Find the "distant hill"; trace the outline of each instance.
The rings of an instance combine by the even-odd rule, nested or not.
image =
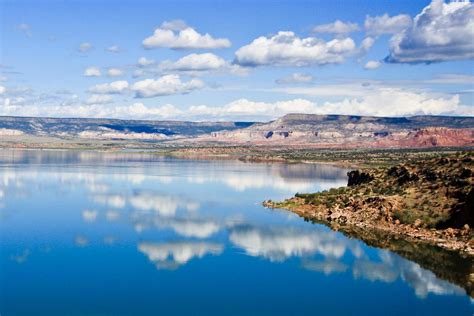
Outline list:
[[[133,120],[107,119],[69,118],[49,118],[27,117],[0,117],[0,135],[22,135],[43,136],[65,138],[98,139],[132,139],[155,140],[166,139],[176,137],[192,137],[217,131],[229,131],[251,126],[254,123],[244,122],[205,122],[171,121]]]
[[[423,147],[444,146],[450,147],[465,146],[474,146],[474,117],[426,116],[400,117],[383,117],[336,115],[288,114],[276,120],[265,123],[239,122],[203,122],[100,119],[12,117],[0,117],[0,137],[10,144],[20,144],[27,147],[29,142],[34,140],[48,138],[48,142],[65,141],[71,142],[100,140],[105,141],[112,140],[161,143],[176,144],[192,146],[234,145],[305,146],[325,148],[334,148],[338,147],[351,148]]]

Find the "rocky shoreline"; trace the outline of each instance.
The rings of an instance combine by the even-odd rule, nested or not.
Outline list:
[[[468,262],[464,271],[449,271],[447,279],[463,286],[470,295],[474,297],[474,234],[473,230],[474,208],[474,153],[470,151],[436,158],[413,159],[391,167],[370,168],[348,172],[348,186],[317,193],[302,194],[298,193],[292,198],[279,202],[269,200],[262,203],[265,207],[286,209],[297,214],[306,220],[327,225],[332,229],[362,240],[372,246],[389,249],[415,261],[422,255],[422,262],[432,270],[442,263],[435,253],[445,253],[440,257],[451,256],[459,256]],[[424,248],[429,249],[430,256],[422,254]]]
[[[303,199],[295,197],[282,202],[264,201],[263,206],[270,208],[280,208],[289,210],[308,220],[324,224],[335,230],[344,232],[348,230],[353,231],[357,229],[373,231],[376,235],[382,233],[395,238],[402,238],[408,241],[425,243],[437,246],[444,249],[458,252],[463,256],[474,257],[474,242],[472,230],[468,225],[460,229],[450,228],[439,230],[422,228],[415,225],[396,223],[388,223],[381,221],[362,220],[359,216],[340,209],[328,210],[330,209],[322,209],[306,204]]]

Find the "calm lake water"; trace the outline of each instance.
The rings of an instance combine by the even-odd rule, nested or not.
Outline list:
[[[183,160],[159,157],[147,154],[124,154],[84,152],[0,150],[0,315],[317,315],[340,314],[368,315],[409,314],[434,315],[473,315],[474,304],[463,288],[436,277],[434,273],[390,251],[373,248],[320,225],[309,223],[289,212],[262,208],[261,202],[266,199],[282,199],[298,192],[309,192],[346,185],[346,170],[322,165]]]

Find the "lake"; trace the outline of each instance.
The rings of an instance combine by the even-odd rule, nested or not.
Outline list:
[[[137,153],[106,153],[70,151],[0,150],[0,315],[326,315],[330,314],[377,315],[473,315],[474,303],[461,286],[439,278],[431,271],[390,251],[369,247],[359,240],[351,239],[322,225],[310,223],[287,211],[265,209],[260,203],[267,199],[280,200],[300,192],[311,192],[346,185],[346,170],[326,165],[309,164],[253,163],[225,160],[184,160]]]

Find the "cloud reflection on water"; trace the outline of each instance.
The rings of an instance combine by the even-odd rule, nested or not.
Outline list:
[[[230,231],[229,239],[235,245],[243,249],[245,253],[251,256],[257,256],[265,258],[271,261],[282,261],[293,256],[301,257],[318,253],[328,257],[340,258],[346,252],[346,245],[340,240],[334,238],[334,234],[320,232],[308,230],[302,230],[295,227],[270,227],[260,228],[247,225],[243,226],[237,226]]]
[[[344,273],[350,270],[355,280],[360,278],[370,281],[376,281],[390,283],[401,280],[411,286],[419,298],[424,298],[430,293],[440,295],[463,295],[463,289],[446,281],[438,279],[433,272],[422,268],[416,263],[407,260],[395,254],[385,250],[376,250],[382,261],[371,260],[358,245],[360,242],[353,240],[328,232],[291,227],[270,227],[260,228],[249,226],[238,226],[230,231],[229,238],[234,245],[243,249],[248,256],[259,257],[272,261],[283,261],[292,257],[298,257],[302,259],[301,265],[305,269],[330,275],[336,273]],[[349,253],[353,256],[353,260],[339,260]],[[313,258],[322,256],[325,260],[314,260]]]
[[[308,270],[325,273],[323,274],[328,275],[335,273],[340,273],[345,272],[347,271],[349,267],[345,264],[334,259],[326,259],[328,260],[319,261],[315,261],[307,260],[303,261],[302,266],[304,268]]]
[[[185,264],[194,258],[201,258],[207,255],[220,255],[224,249],[223,245],[218,243],[206,242],[184,241],[178,242],[159,243],[145,242],[138,243],[138,250],[147,256],[148,260],[155,264],[158,269],[175,269]]]
[[[84,221],[89,222],[95,222],[97,218],[98,214],[98,211],[94,210],[87,210],[87,209],[82,211],[82,216],[84,220]]]
[[[10,256],[11,260],[12,260],[19,264],[25,263],[28,259],[29,255],[30,257],[31,251],[28,249],[24,249],[20,252],[22,253],[13,254]]]
[[[463,294],[463,289],[437,278],[431,271],[423,269],[417,264],[387,251],[375,250],[380,258],[374,259],[366,253],[366,248],[361,242],[349,239],[319,226],[302,223],[300,219],[288,214],[291,219],[282,224],[258,223],[232,210],[223,202],[223,209],[210,212],[206,209],[207,197],[188,193],[196,188],[216,184],[219,189],[231,190],[237,200],[245,197],[247,191],[257,189],[271,189],[281,192],[311,191],[345,184],[345,170],[327,166],[271,164],[252,164],[237,162],[181,162],[179,174],[176,162],[166,162],[162,159],[152,160],[153,164],[146,164],[142,161],[115,169],[101,169],[109,163],[120,164],[130,157],[103,155],[98,168],[89,166],[99,157],[89,154],[65,155],[78,163],[81,167],[42,168],[27,164],[32,161],[46,163],[55,155],[36,159],[28,154],[18,160],[25,164],[20,168],[12,168],[0,171],[0,203],[8,207],[9,199],[22,195],[49,192],[55,188],[58,195],[62,194],[58,187],[69,192],[83,192],[94,209],[79,209],[85,222],[95,222],[104,216],[107,221],[89,226],[126,224],[138,233],[150,230],[150,234],[136,245],[138,251],[159,269],[176,269],[196,259],[211,255],[218,256],[222,254],[226,246],[239,250],[238,255],[256,257],[273,262],[283,262],[291,258],[296,259],[304,269],[327,275],[336,274],[346,274],[353,278],[376,282],[392,283],[400,280],[413,287],[417,296],[424,299],[430,293],[440,295]],[[77,247],[93,246],[80,230],[73,241]],[[110,246],[116,245],[117,238],[111,235],[100,236],[101,243]],[[153,234],[157,231],[165,231],[178,241],[169,242],[169,235]],[[17,263],[31,255],[16,254]],[[268,210],[259,209],[262,213]]]
[[[139,210],[146,211],[154,211],[163,216],[172,216],[176,214],[178,208],[183,208],[189,211],[196,211],[199,207],[199,203],[189,200],[187,200],[182,197],[171,195],[164,194],[160,194],[155,192],[140,192],[130,197],[129,201],[132,207]]]
[[[180,218],[166,219],[158,220],[155,223],[156,226],[162,228],[171,228],[178,234],[183,237],[207,238],[218,232],[220,229],[220,225],[216,221],[207,219],[194,219]]]

